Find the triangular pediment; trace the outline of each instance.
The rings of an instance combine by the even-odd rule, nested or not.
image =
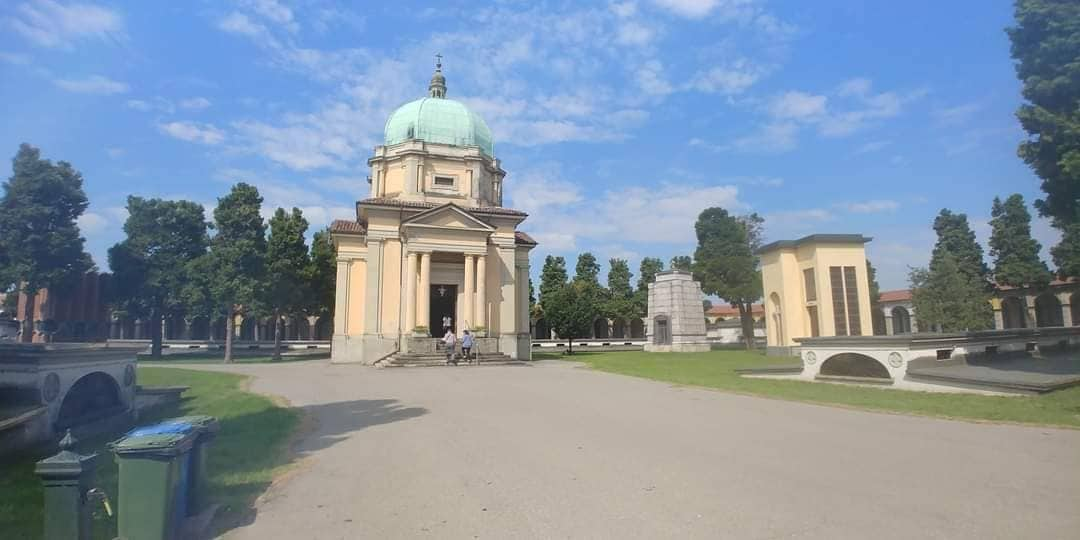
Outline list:
[[[452,203],[446,203],[412,216],[403,222],[403,226],[413,226],[468,230],[479,230],[490,232],[495,230],[492,226],[472,215],[462,208]]]

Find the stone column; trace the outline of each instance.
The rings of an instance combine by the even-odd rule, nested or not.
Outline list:
[[[895,331],[893,319],[892,315],[884,315],[885,329],[886,335],[895,335]]]
[[[517,333],[528,333],[530,330],[530,324],[528,300],[528,288],[529,274],[528,267],[524,266],[518,266],[517,270],[515,282],[517,297]],[[610,327],[608,333],[610,334]]]
[[[417,318],[422,326],[427,326],[430,324],[430,297],[431,275],[431,253],[423,253],[420,258],[420,279],[419,290],[417,296]],[[429,332],[433,336],[436,329],[429,327]]]
[[[417,194],[417,180],[419,173],[419,164],[416,157],[408,157],[406,160],[406,173],[404,181],[404,192],[407,194]]]
[[[474,311],[476,320],[474,325],[487,327],[487,311],[486,294],[487,290],[486,279],[486,255],[480,255],[476,257],[476,276],[477,288],[475,296],[475,309]]]
[[[314,316],[309,316],[307,317],[309,333],[308,338],[309,341],[314,341],[316,333],[315,330],[315,326],[317,322],[318,318]]]
[[[1038,319],[1035,304],[1035,296],[1028,295],[1024,297],[1026,310],[1025,311],[1025,315],[1027,318],[1025,328],[1038,328]]]
[[[336,335],[342,335],[346,334],[347,326],[347,315],[349,310],[348,301],[349,279],[349,273],[350,261],[340,259],[337,261],[335,294],[334,325],[333,333]]]
[[[412,332],[416,326],[417,306],[417,275],[418,253],[412,252],[407,254],[407,270],[405,274],[405,309],[405,324],[403,329],[403,333],[407,334]]]
[[[1062,303],[1061,310],[1062,308],[1062,319],[1064,327],[1071,327],[1074,323],[1072,319],[1071,308],[1071,304],[1067,303]]]
[[[464,307],[463,312],[464,324],[462,328],[471,330],[477,323],[474,319],[475,303],[474,287],[475,271],[475,255],[465,255],[464,282]]]
[[[372,335],[380,333],[380,296],[383,241],[369,238],[368,243],[368,257],[366,266],[364,316],[364,334]]]

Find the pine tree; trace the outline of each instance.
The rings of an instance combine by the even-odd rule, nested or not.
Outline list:
[[[13,160],[13,175],[3,185],[3,196],[0,200],[0,280],[0,289],[7,290],[16,287],[28,296],[20,340],[30,342],[33,332],[33,307],[36,294],[43,288],[61,289],[70,285],[94,265],[84,250],[84,240],[80,235],[77,221],[89,204],[82,187],[83,177],[69,163],[62,161],[55,164],[41,158],[39,149],[23,143]]]
[[[985,283],[989,281],[989,269],[984,261],[982,247],[977,241],[974,233],[970,227],[966,214],[960,213],[954,213],[947,209],[943,209],[935,219],[933,227],[937,235],[937,241],[933,250],[929,270],[933,272],[943,256],[947,253],[953,256],[961,271],[972,277]]]
[[[334,310],[336,287],[336,250],[328,229],[324,229],[315,233],[312,241],[310,257],[311,265],[308,276],[311,299],[307,311],[313,315],[321,317],[327,317],[333,314]]]
[[[186,271],[186,263],[206,254],[209,239],[203,206],[190,201],[176,201],[129,196],[127,202],[128,216],[123,227],[127,238],[108,249],[108,260],[116,282],[122,284],[113,295],[114,303],[130,315],[148,316],[151,336],[151,356],[160,357],[162,344],[162,318],[169,314],[179,314],[182,309],[182,290],[189,277]]]
[[[568,277],[564,258],[548,255],[545,259],[541,274],[540,293],[539,301],[542,309],[547,296],[567,283]]]
[[[1011,51],[1018,77],[1023,84],[1022,95],[1028,101],[1019,107],[1017,115],[1023,128],[1031,137],[1019,145],[1019,155],[1042,180],[1041,187],[1047,197],[1034,203],[1041,215],[1052,219],[1053,225],[1063,232],[1062,243],[1050,250],[1061,274],[1076,275],[1080,267],[1080,231],[1073,226],[1080,224],[1080,128],[1080,61],[1080,4],[1074,0],[1017,0],[1015,4],[1016,26],[1006,29],[1012,44]]]
[[[944,332],[974,331],[989,329],[993,327],[993,315],[989,294],[984,282],[964,271],[958,258],[949,253],[944,253],[939,259],[936,269],[913,269],[910,275],[911,286],[913,290],[913,306],[918,316],[920,328],[937,328]]]
[[[599,283],[598,276],[600,271],[600,267],[596,260],[595,256],[588,252],[579,255],[576,267],[574,281],[582,281],[599,288]]]
[[[876,270],[868,258],[866,261],[866,267],[869,285],[869,293],[871,308],[873,329],[875,335],[883,335],[887,333],[884,315],[882,311],[880,300],[880,287],[876,278]]]
[[[1026,287],[1041,288],[1048,284],[1052,276],[1046,265],[1040,258],[1041,245],[1031,235],[1030,216],[1021,194],[1013,194],[1003,202],[996,196],[993,202],[990,225],[992,230],[990,240],[990,254],[994,261],[994,279],[998,284],[1016,287]]]
[[[613,320],[620,320],[627,323],[632,319],[640,317],[638,309],[634,299],[634,291],[631,285],[631,273],[626,259],[612,258],[609,262],[609,269],[607,277],[607,291],[605,303],[602,310],[605,316]]]
[[[300,210],[294,207],[288,214],[283,208],[277,208],[269,223],[270,230],[266,253],[266,279],[260,291],[262,302],[271,310],[274,327],[274,345],[273,360],[280,360],[280,344],[283,320],[282,315],[294,316],[300,314],[310,301],[307,276],[311,264],[305,239],[305,235],[308,225]]]
[[[647,291],[647,285],[655,280],[655,275],[664,270],[663,262],[658,258],[646,257],[642,259],[639,268],[639,278],[637,284],[637,290],[642,291]]]
[[[262,199],[255,187],[243,182],[233,186],[229,194],[219,199],[213,214],[216,233],[211,242],[209,253],[191,262],[189,268],[189,285],[185,291],[188,306],[193,312],[207,311],[224,316],[226,326],[225,363],[231,362],[236,317],[244,310],[250,311],[259,301],[259,291],[265,282],[266,246],[266,227],[260,214]]]

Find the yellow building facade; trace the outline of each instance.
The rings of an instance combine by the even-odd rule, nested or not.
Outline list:
[[[493,140],[485,121],[459,102],[446,98],[446,81],[438,65],[429,87],[428,96],[403,105],[386,122],[384,144],[376,147],[370,160],[370,196],[356,203],[357,219],[335,221],[330,230],[337,249],[337,270],[332,362],[375,363],[395,354],[421,348],[427,340],[441,338],[447,326],[460,337],[465,329],[479,335],[486,352],[500,352],[518,360],[530,358],[529,293],[529,252],[537,243],[518,228],[528,215],[503,206],[503,181],[507,175],[494,155]]]
[[[794,340],[804,337],[873,335],[873,327],[864,244],[871,239],[860,235],[834,234],[817,234],[794,240],[777,241],[758,249],[762,274],[767,343],[769,353],[788,354],[799,344]]]

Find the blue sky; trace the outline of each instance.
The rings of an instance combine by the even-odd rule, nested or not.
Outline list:
[[[768,240],[785,239],[817,232],[863,233],[875,238],[867,247],[883,288],[905,288],[907,267],[926,264],[934,239],[931,222],[942,206],[967,213],[984,242],[992,197],[1020,192],[1030,201],[1039,196],[1037,180],[1015,154],[1023,135],[1013,113],[1021,101],[1003,28],[1011,24],[1011,1],[902,2],[719,0],[643,0],[622,2],[468,1],[358,3],[315,0],[256,0],[184,2],[21,0],[0,6],[0,151],[12,157],[21,141],[39,146],[47,158],[69,160],[84,174],[91,206],[81,223],[90,253],[103,268],[107,248],[121,238],[127,194],[192,199],[211,207],[235,180],[254,182],[265,196],[267,216],[277,206],[300,206],[316,227],[354,214],[353,202],[368,195],[366,160],[380,140],[385,119],[396,106],[424,94],[436,51],[443,54],[449,97],[464,101],[488,120],[505,170],[510,205],[531,213],[523,227],[542,242],[533,255],[534,276],[549,252],[569,257],[590,249],[605,263],[609,257],[639,258],[693,253],[693,219],[708,205],[764,215]],[[1058,236],[1043,220],[1035,220],[1035,235],[1047,248]]]

